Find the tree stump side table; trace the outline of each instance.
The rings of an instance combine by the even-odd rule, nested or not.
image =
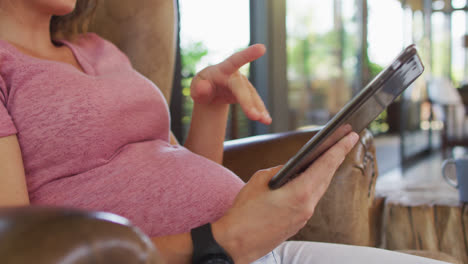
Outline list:
[[[458,191],[450,187],[444,182],[432,182],[417,185],[404,183],[396,184],[385,190],[379,192],[378,195],[385,198],[383,221],[383,243],[382,247],[392,250],[423,250],[433,252],[444,252],[458,259],[463,263],[468,263],[468,204],[461,203],[458,198]]]

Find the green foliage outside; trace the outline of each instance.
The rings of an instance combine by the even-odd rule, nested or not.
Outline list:
[[[290,32],[287,39],[287,52],[288,90],[289,103],[294,113],[292,127],[298,127],[312,125],[323,125],[338,110],[337,105],[346,103],[351,95],[353,82],[356,76],[357,54],[359,43],[359,36],[344,28],[341,30],[333,29],[326,32],[312,31],[305,33],[299,30]],[[343,23],[354,24],[353,17]],[[330,105],[330,101],[334,101],[334,106]],[[311,18],[307,16],[306,20]]]
[[[197,66],[201,59],[208,54],[208,50],[202,42],[195,42],[181,48],[182,68],[182,74],[184,78],[189,78],[193,77],[196,73]]]
[[[185,47],[181,47],[182,74],[182,84],[183,106],[183,112],[182,123],[184,130],[184,137],[187,135],[190,124],[192,109],[193,111],[193,101],[190,95],[190,86],[192,79],[195,75],[197,71],[197,67],[202,58],[208,54],[208,50],[203,44],[202,42],[197,42],[189,44]]]
[[[296,76],[296,83],[290,83],[290,92],[294,92],[294,87],[301,90],[308,76],[313,76],[317,74],[327,74],[326,79],[338,77],[341,74],[346,74],[345,78],[349,80],[353,78],[355,71],[355,65],[346,66],[346,61],[355,58],[356,52],[357,40],[355,36],[344,32],[343,43],[340,44],[339,36],[339,32],[331,31],[324,34],[311,34],[302,39],[297,37],[294,38],[288,37],[288,69],[289,75]],[[184,129],[184,136],[188,133],[193,107],[193,101],[190,96],[190,84],[199,67],[199,63],[208,53],[207,47],[201,42],[194,42],[181,48],[182,70],[183,117],[182,122]],[[327,109],[326,101],[322,95],[326,96],[327,90],[332,83],[323,83],[315,87],[314,92],[316,98],[323,98],[313,104],[313,109]],[[379,134],[388,131],[387,115],[385,110],[369,127],[374,134]],[[247,121],[239,106],[237,110],[240,124],[239,131],[241,137],[248,135]],[[364,54],[369,66],[370,79],[374,78],[383,68],[383,67],[369,61],[367,54]],[[344,72],[338,67],[335,51],[340,49],[341,45],[343,54]],[[244,74],[248,74],[248,66],[241,69]]]

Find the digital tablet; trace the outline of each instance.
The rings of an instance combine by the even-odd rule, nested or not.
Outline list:
[[[417,53],[415,45],[410,45],[387,67],[383,70],[363,89],[355,96],[316,134],[293,156],[269,182],[269,188],[275,189],[280,187],[302,172],[318,157],[348,133],[352,131],[359,133],[365,128],[416,79],[423,73],[424,67]]]

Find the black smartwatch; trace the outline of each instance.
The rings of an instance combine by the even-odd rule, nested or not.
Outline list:
[[[193,246],[192,264],[234,264],[234,262],[227,252],[217,243],[213,236],[210,223],[198,227],[191,230],[191,234]]]

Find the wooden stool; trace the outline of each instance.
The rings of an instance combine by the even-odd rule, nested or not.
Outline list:
[[[441,181],[420,181],[420,184],[386,183],[389,187],[384,191],[380,190],[377,195],[385,197],[383,221],[383,247],[392,250],[404,250],[409,253],[449,261],[444,255],[447,254],[458,259],[460,263],[468,263],[468,255],[466,242],[468,238],[467,230],[468,226],[468,205],[460,202],[458,196],[458,191],[445,183],[441,176]]]

